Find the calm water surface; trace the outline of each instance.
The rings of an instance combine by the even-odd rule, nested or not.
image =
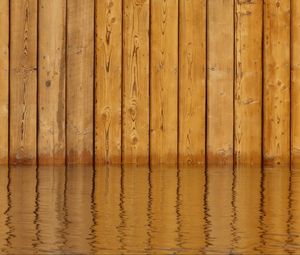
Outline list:
[[[105,168],[26,168],[0,169],[0,254],[63,254],[185,254],[300,254],[300,170],[279,168],[275,169],[256,169],[246,168],[233,170],[229,168],[161,168],[157,169],[139,168],[119,168],[115,167]]]

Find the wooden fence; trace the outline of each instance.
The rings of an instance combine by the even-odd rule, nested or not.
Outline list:
[[[300,162],[300,0],[77,0],[0,0],[0,163],[24,164],[49,164],[130,163],[139,164],[186,163],[233,164],[231,163],[260,165],[263,159],[266,164],[287,164]]]

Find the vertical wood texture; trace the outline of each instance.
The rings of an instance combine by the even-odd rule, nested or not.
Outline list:
[[[37,0],[10,0],[11,7],[10,46],[10,134],[10,162],[13,164],[36,164],[36,140],[37,90]]]
[[[179,22],[179,60],[179,122],[179,162],[185,164],[205,163],[205,107],[206,101],[205,97],[206,85],[206,1],[202,0],[180,0],[180,4],[179,9],[180,13]]]
[[[122,144],[123,148],[122,152],[123,154],[122,158],[124,163],[147,164],[149,156],[149,21],[150,15],[149,10],[149,0],[142,1],[130,0],[125,0],[123,10],[123,98],[123,131]]]
[[[261,165],[262,127],[262,31],[263,3],[261,0],[249,1],[236,1],[235,44],[235,106],[235,160],[237,164],[257,165]]]
[[[9,87],[9,0],[0,0],[0,61],[0,112],[0,164],[8,164],[8,111],[9,93],[8,95]]]
[[[67,159],[69,164],[77,163],[84,164],[93,163],[93,101],[94,79],[94,0],[73,0],[68,2],[67,11]]]
[[[150,142],[151,164],[170,163],[177,163],[177,137],[178,113],[177,109],[178,105],[178,0],[153,0],[151,3],[151,74],[150,94],[151,108],[150,127],[151,129]]]
[[[38,95],[38,150],[39,164],[65,164],[65,65],[66,21],[66,0],[40,0],[39,7],[39,57],[38,62],[39,66]]]
[[[108,163],[117,164],[121,163],[121,92],[122,76],[121,72],[122,60],[122,0],[96,0],[96,70],[95,121],[95,136],[95,153],[96,163]]]
[[[292,49],[291,62],[292,78],[291,87],[291,110],[292,112],[291,135],[292,149],[291,147],[292,155],[292,164],[300,164],[300,2],[296,0],[292,0],[291,3],[292,15],[291,20],[292,18],[291,29],[292,38],[291,45]]]
[[[265,164],[271,165],[278,164],[289,164],[290,154],[290,1],[280,0],[276,1],[270,0],[266,0],[264,8],[264,82],[264,156]]]
[[[213,1],[208,1],[208,27],[207,64],[208,68],[207,73],[207,146],[207,156],[208,164],[233,163],[233,88],[234,82],[233,78],[234,70],[234,10],[234,4],[233,0],[215,0]]]

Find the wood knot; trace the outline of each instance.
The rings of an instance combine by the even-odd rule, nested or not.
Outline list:
[[[48,80],[46,82],[46,87],[50,87],[51,86],[51,82],[52,81]]]

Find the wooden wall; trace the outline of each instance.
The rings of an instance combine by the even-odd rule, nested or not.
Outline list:
[[[300,161],[300,1],[295,0],[80,0],[0,0],[0,164],[25,164],[89,164],[94,162],[98,164],[154,164],[202,164],[235,164],[260,165],[263,161],[269,165],[283,165]]]

